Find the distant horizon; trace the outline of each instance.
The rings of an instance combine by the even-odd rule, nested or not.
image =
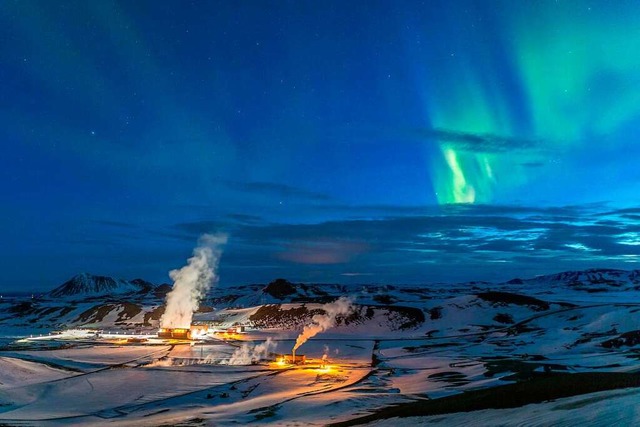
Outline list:
[[[434,281],[412,282],[386,282],[364,281],[360,282],[356,281],[342,282],[319,282],[299,280],[293,280],[286,277],[276,277],[267,281],[220,283],[213,285],[209,292],[210,293],[214,292],[218,289],[222,289],[229,287],[252,285],[267,285],[275,280],[282,279],[294,284],[301,283],[305,284],[328,285],[365,286],[369,285],[376,286],[386,286],[384,285],[415,287],[423,285],[459,285],[478,283],[503,284],[513,280],[521,279],[525,281],[547,276],[552,276],[564,273],[571,272],[604,271],[623,271],[628,272],[639,271],[639,269],[599,267],[590,267],[585,269],[573,270],[552,271],[531,276],[515,276],[508,279],[498,280],[493,281],[491,280],[473,279],[461,281]],[[172,285],[172,281],[155,281],[139,276],[130,278],[104,274],[94,274],[90,272],[80,272],[57,284],[48,289],[40,288],[30,288],[23,290],[1,291],[0,295],[6,296],[48,293],[77,276],[83,274],[88,274],[94,276],[109,277],[117,280],[121,279],[130,282],[137,279],[142,279],[156,286],[167,284]]]

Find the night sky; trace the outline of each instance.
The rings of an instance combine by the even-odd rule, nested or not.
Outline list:
[[[221,284],[267,282],[281,276],[295,281],[359,283],[426,283],[438,281],[501,280],[589,267],[638,268],[640,241],[640,6],[637,1],[428,1],[424,2],[324,1],[5,1],[0,2],[0,182],[1,290],[48,290],[80,272],[167,282],[169,270],[182,266],[202,233],[226,232],[230,237],[220,264]]]

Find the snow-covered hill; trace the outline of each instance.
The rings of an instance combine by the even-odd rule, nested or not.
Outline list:
[[[568,271],[524,280],[520,279],[514,279],[508,282],[510,284],[522,284],[524,289],[543,286],[552,287],[564,287],[570,289],[591,293],[602,292],[640,290],[640,270],[594,269],[590,269],[582,271]]]
[[[317,284],[293,283],[280,278],[268,284],[253,284],[214,288],[200,304],[205,317],[225,316],[237,309],[251,308],[255,312],[254,319],[262,327],[280,328],[290,323],[292,309],[302,308],[306,314],[297,318],[295,327],[300,328],[313,312],[310,308],[347,295],[353,300],[358,310],[351,323],[378,331],[383,324],[390,330],[412,330],[415,335],[443,336],[460,333],[472,333],[505,328],[546,310],[557,310],[571,305],[570,301],[602,302],[616,300],[623,291],[625,302],[640,302],[640,271],[591,269],[583,271],[567,272],[527,279],[516,279],[500,284],[477,282],[453,284],[434,284],[422,286]],[[82,273],[41,297],[0,303],[0,324],[5,326],[46,330],[68,327],[88,327],[129,329],[156,328],[164,310],[164,298],[170,286],[165,284],[158,286],[140,279],[130,281]]]

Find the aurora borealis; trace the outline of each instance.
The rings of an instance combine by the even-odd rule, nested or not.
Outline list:
[[[456,147],[458,141],[439,140],[443,155],[434,158],[433,173],[439,203],[507,201],[511,191],[518,191],[550,171],[548,167],[536,170],[530,166],[560,160],[576,151],[591,150],[594,145],[620,144],[624,150],[630,141],[628,135],[615,135],[636,122],[640,108],[637,72],[640,62],[637,54],[640,33],[633,3],[551,2],[493,2],[489,12],[477,4],[458,16],[449,36],[453,39],[450,59],[424,73],[428,82],[425,97],[426,113],[432,127],[480,137],[475,146]],[[504,143],[494,146],[496,136]]]
[[[188,254],[199,233],[225,231],[230,242],[221,262],[221,282],[268,281],[278,276],[307,281],[397,281],[420,284],[434,280],[499,280],[576,268],[600,267],[635,268],[640,238],[637,159],[640,118],[640,5],[632,1],[558,1],[530,2],[494,1],[418,2],[330,2],[6,1],[0,7],[2,105],[0,135],[4,148],[0,164],[3,205],[0,230],[4,243],[0,259],[12,289],[46,289],[81,271],[161,281]]]

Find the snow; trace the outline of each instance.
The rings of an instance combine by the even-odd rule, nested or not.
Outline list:
[[[555,401],[528,405],[519,408],[483,410],[425,417],[393,418],[366,424],[372,427],[394,427],[400,425],[462,427],[473,425],[498,426],[508,427],[513,426],[544,427],[553,425],[557,427],[619,425],[638,425],[640,421],[640,409],[637,404],[640,397],[640,389],[622,389],[560,399]]]
[[[195,369],[191,366],[168,366],[160,369],[150,365],[128,368],[95,371],[56,381],[49,381],[44,384],[23,385],[14,390],[9,398],[5,397],[0,420],[9,422],[19,420],[42,421],[51,418],[73,418],[75,423],[84,422],[84,418],[99,417],[110,420],[131,414],[136,420],[164,408],[171,408],[172,413],[184,411],[189,412],[194,405],[201,406],[201,411],[211,411],[212,407],[207,396],[215,396],[215,413],[208,414],[214,419],[229,422],[233,419],[254,419],[255,415],[246,415],[250,411],[281,404],[287,400],[310,396],[351,385],[369,373],[369,367],[352,363],[351,355],[365,354],[370,348],[358,347],[343,352],[351,363],[341,365],[338,359],[334,359],[329,370],[320,369],[317,363],[303,367],[279,369],[267,364],[242,367],[231,367],[224,365],[199,366]],[[87,349],[78,349],[78,359],[86,358]],[[73,356],[73,350],[66,350],[64,358]],[[228,393],[230,397],[218,397],[223,393]],[[113,354],[106,358],[113,361]]]
[[[49,363],[76,369],[85,370],[90,370],[102,367],[126,363],[156,356],[165,355],[169,350],[170,346],[113,346],[103,345],[103,346],[67,349],[49,350],[3,352],[6,356],[44,363]]]
[[[310,361],[304,366],[280,366],[268,359],[247,367],[227,364],[238,347],[259,345],[270,338],[274,353],[290,353],[305,319],[289,324],[289,318],[256,328],[251,319],[262,303],[277,304],[281,311],[305,306],[308,310],[321,309],[321,302],[299,303],[263,295],[250,286],[233,290],[238,296],[228,310],[222,303],[207,313],[197,313],[196,320],[217,322],[222,330],[239,323],[248,327],[246,333],[209,335],[195,343],[170,343],[153,336],[154,328],[137,325],[157,302],[150,297],[140,297],[141,313],[123,323],[117,320],[121,308],[114,309],[93,326],[102,331],[68,330],[62,334],[35,336],[0,352],[0,423],[50,425],[174,425],[198,418],[210,425],[266,424],[275,425],[319,425],[356,418],[382,407],[420,399],[435,399],[465,391],[511,384],[516,378],[552,370],[566,372],[637,372],[640,346],[605,348],[602,343],[628,332],[640,330],[640,292],[636,291],[638,272],[589,271],[524,280],[523,284],[439,286],[423,289],[396,287],[372,287],[370,292],[351,289],[358,306],[373,313],[350,323],[344,322],[310,339],[297,350]],[[635,406],[640,394],[639,389],[617,389],[516,408],[378,421],[372,425],[596,425],[607,424],[630,425],[640,422],[640,411]],[[398,306],[419,308],[426,321],[401,330],[400,312],[389,311],[380,301],[388,296]],[[534,296],[548,303],[548,307],[483,299],[480,294],[489,290]],[[6,320],[8,325],[29,332],[49,323],[48,317],[32,322],[39,315],[28,312],[23,318]],[[81,311],[99,304],[97,300],[77,303],[66,319],[75,319]],[[60,302],[38,301],[40,312]],[[610,285],[610,291],[593,293],[583,290]],[[308,287],[301,294],[316,295],[319,287]],[[333,293],[349,290],[338,286],[322,288]],[[323,369],[319,362],[326,353],[330,369]],[[145,339],[145,343],[126,343],[127,338]]]
[[[15,358],[5,357],[0,357],[0,389],[10,389],[16,387],[39,383],[43,383],[74,375],[74,373],[45,365]]]
[[[85,375],[73,377],[43,386],[39,384],[22,387],[20,390],[14,390],[11,410],[0,415],[0,419],[11,420],[40,420],[53,417],[80,417],[101,412],[118,410],[125,411],[150,402],[163,400],[208,388],[245,377],[246,373],[225,372],[224,375],[204,375],[198,372],[189,372],[177,370],[156,370],[149,368],[145,369],[129,369],[103,370]]]

